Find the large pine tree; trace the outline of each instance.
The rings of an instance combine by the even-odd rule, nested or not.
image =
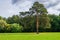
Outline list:
[[[47,15],[48,12],[47,11],[46,8],[43,6],[43,4],[41,4],[39,2],[36,2],[33,4],[32,8],[30,8],[30,11],[35,13],[34,14],[36,14],[36,29],[37,29],[37,34],[39,30],[39,26],[41,27],[41,26],[45,28],[49,28],[50,25],[49,23],[49,19]],[[40,20],[39,20],[39,17],[40,17]],[[40,25],[42,25],[40,26]],[[41,21],[40,20],[41,20]]]

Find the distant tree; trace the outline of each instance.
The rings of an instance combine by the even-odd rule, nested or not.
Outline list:
[[[5,20],[6,22],[6,18],[1,16],[0,15],[0,20]]]
[[[55,32],[59,32],[60,30],[60,16],[54,14],[50,15],[52,14],[47,15],[49,16],[51,25],[51,31]]]
[[[6,21],[2,20],[0,20],[0,32],[4,32],[6,29],[6,25],[7,25]]]
[[[26,12],[20,12],[20,18],[21,16],[20,22],[23,27],[24,30],[22,31],[26,32],[30,32],[31,30],[30,23],[31,17],[30,16],[30,12],[28,11]]]
[[[7,23],[11,24],[15,23],[19,23],[20,19],[21,18],[17,15],[13,15],[12,17],[8,17],[7,19]]]
[[[2,19],[1,15],[0,17],[0,21]]]

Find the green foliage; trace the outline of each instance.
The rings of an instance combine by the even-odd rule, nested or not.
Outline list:
[[[21,18],[17,15],[13,15],[12,17],[8,17],[7,19],[7,23],[11,24],[15,23],[19,23],[20,19]]]
[[[0,21],[2,19],[1,15],[0,17]]]
[[[22,26],[18,24],[14,23],[15,24],[9,24],[9,27],[7,29],[8,32],[21,32],[22,30]]]
[[[12,24],[7,24],[6,21],[2,20],[0,20],[0,32],[21,32],[23,30],[22,26],[16,23]]]
[[[41,15],[40,16],[40,27],[46,28],[50,28],[51,27],[50,22],[50,20],[47,14],[43,14]]]
[[[32,8],[29,9],[31,10],[38,13],[47,13],[47,11],[43,4],[38,3],[40,2],[35,2],[32,7]]]
[[[0,20],[0,32],[6,31],[5,30],[7,24],[6,21],[2,20]]]
[[[59,33],[60,29],[60,16],[54,15],[55,14],[51,15],[48,15],[51,21],[50,20],[51,26],[51,31],[58,31]]]

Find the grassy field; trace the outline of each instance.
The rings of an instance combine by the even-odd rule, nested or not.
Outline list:
[[[38,34],[34,33],[0,33],[0,40],[60,40],[60,33],[40,33]]]

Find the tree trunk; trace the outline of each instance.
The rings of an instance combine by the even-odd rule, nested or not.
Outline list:
[[[36,24],[37,34],[39,33],[38,30],[39,25],[38,21],[39,23],[38,12],[36,15]]]

